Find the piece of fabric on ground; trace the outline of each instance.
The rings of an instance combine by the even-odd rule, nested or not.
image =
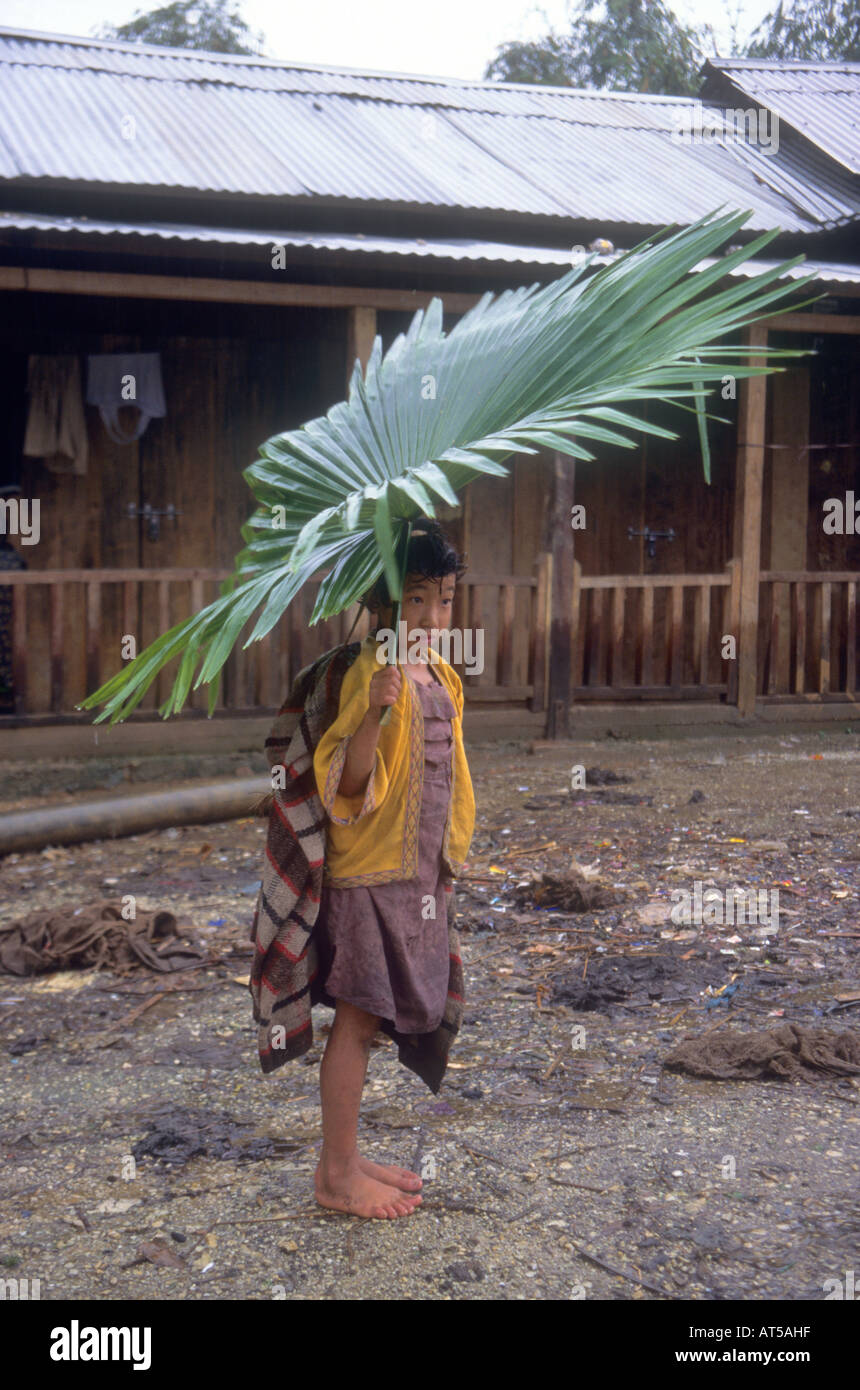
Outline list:
[[[84,905],[65,904],[51,911],[37,911],[0,928],[0,971],[19,976],[30,976],[63,969],[97,967],[122,970],[141,964],[155,971],[166,972],[187,969],[209,957],[205,947],[179,941],[175,915],[168,910],[138,911],[133,922],[126,921],[122,916],[122,899],[102,901]]]
[[[822,1075],[845,1076],[860,1074],[860,1031],[851,1029],[836,1032],[823,1028],[810,1028],[788,1023],[771,1029],[745,1033],[731,1032],[705,1035],[683,1041],[663,1059],[662,1067],[702,1077],[723,1080],[765,1078],[814,1080]]]

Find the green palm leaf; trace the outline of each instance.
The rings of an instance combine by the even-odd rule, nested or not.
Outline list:
[[[200,661],[194,688],[214,682],[248,622],[258,616],[243,646],[266,636],[313,573],[327,568],[309,621],[332,618],[357,600],[384,570],[392,599],[400,601],[408,526],[418,514],[435,515],[439,501],[457,505],[462,488],[479,475],[508,475],[503,459],[551,448],[588,461],[595,457],[586,444],[635,446],[637,434],[676,438],[676,433],[647,423],[630,412],[640,401],[663,400],[697,413],[705,479],[710,480],[704,401],[727,375],[741,378],[784,369],[773,363],[806,355],[798,349],[755,348],[768,364],[752,367],[749,349],[736,341],[741,329],[763,316],[796,308],[795,291],[815,277],[777,283],[804,258],[800,256],[720,289],[727,273],[757,255],[779,232],[768,232],[697,273],[694,269],[732,239],[751,214],[716,211],[687,228],[661,233],[587,277],[591,257],[546,287],[535,284],[483,297],[446,335],[442,326],[442,302],[435,297],[384,355],[377,335],[364,375],[356,361],[347,398],[316,420],[266,440],[244,475],[259,506],[240,532],[245,543],[218,600],[164,634],[77,708],[106,707],[96,721],[124,719],[165,664],[181,654],[179,670],[162,716],[181,710]]]

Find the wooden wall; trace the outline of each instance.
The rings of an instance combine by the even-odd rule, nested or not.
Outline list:
[[[160,351],[168,416],[150,423],[141,441],[122,447],[111,442],[94,407],[86,407],[91,449],[86,476],[53,473],[40,460],[23,460],[22,494],[41,501],[41,540],[37,546],[17,546],[30,569],[231,566],[254,502],[241,474],[266,438],[323,413],[345,396],[348,367],[346,312],[7,293],[0,328],[0,404],[7,422],[5,466],[21,445],[25,415],[22,394],[28,354],[79,353],[122,351]],[[575,555],[585,575],[705,573],[722,571],[731,557],[737,403],[716,397],[709,408],[730,423],[709,422],[713,482],[704,483],[694,417],[656,402],[639,407],[649,420],[680,432],[676,442],[640,436],[631,450],[596,447],[596,461],[575,463],[574,499],[586,508],[587,528],[573,532]],[[784,441],[807,428],[803,400],[808,401],[808,511],[806,523],[806,566],[815,569],[860,569],[860,536],[827,536],[821,526],[823,500],[860,488],[856,442],[860,433],[860,343],[851,337],[816,338],[817,357],[796,378],[797,392],[786,377],[770,392],[768,443]],[[470,573],[530,575],[543,546],[551,455],[509,458],[510,477],[477,479],[467,488],[463,508],[444,522],[454,544],[466,554]],[[771,517],[801,505],[805,465],[794,455],[791,489],[787,489],[786,459],[769,448],[766,454],[763,565],[786,551],[771,529]],[[34,703],[47,708],[49,680],[47,605],[32,600],[46,590],[36,590],[29,607]],[[68,684],[79,693],[84,673],[83,591],[70,584],[66,599]],[[118,668],[122,620],[119,589],[105,601],[103,681]],[[529,594],[519,590],[515,617],[514,684],[527,683]],[[128,520],[125,506],[148,501],[156,507],[171,502],[183,513],[176,524],[162,520],[159,540],[149,540],[143,520]],[[139,650],[164,629],[152,590],[137,618]],[[483,607],[487,665],[482,682],[495,684],[494,656],[498,638],[496,606]],[[385,350],[410,324],[412,313],[379,312],[376,320]],[[644,540],[627,538],[630,528],[676,529],[676,541],[658,540],[656,558],[648,557]],[[174,624],[190,612],[190,592],[178,592],[168,618]],[[331,626],[309,640],[310,653],[341,638]],[[289,620],[294,627],[307,621],[312,596],[306,593]],[[791,551],[802,551],[802,517],[793,517]],[[141,706],[152,709],[167,691],[163,681]],[[460,600],[452,625],[463,625],[465,609]],[[204,593],[206,603],[218,592],[214,583]]]
[[[737,402],[720,400],[709,407],[712,413],[728,418],[730,424],[708,423],[712,460],[711,484],[705,483],[694,419],[685,412],[652,401],[636,407],[648,421],[681,432],[676,442],[638,435],[634,449],[594,446],[595,462],[576,461],[575,502],[586,506],[586,530],[574,532],[576,557],[585,575],[630,574],[704,573],[721,571],[731,557],[731,532]],[[649,558],[644,540],[628,538],[628,529],[675,530],[676,540],[657,540],[655,558]]]
[[[111,441],[94,406],[85,406],[91,455],[85,476],[54,473],[40,459],[22,459],[22,494],[41,502],[41,538],[38,545],[17,547],[31,569],[230,566],[243,543],[239,529],[256,507],[242,474],[266,438],[324,412],[344,394],[346,327],[343,312],[176,303],[17,294],[5,296],[0,336],[0,367],[19,401],[28,354],[79,354],[86,389],[85,355],[94,352],[159,351],[168,415],[150,422],[141,440],[125,446]],[[47,708],[49,673],[46,590],[36,589],[28,605],[32,705]],[[83,587],[69,584],[65,598],[67,686],[76,693],[84,688]],[[102,680],[119,668],[122,626],[119,585],[105,590]],[[171,502],[182,514],[175,523],[161,519],[159,539],[150,540],[144,521],[125,516],[128,502],[159,507]],[[139,651],[162,631],[153,587],[147,586],[136,632]],[[191,611],[189,585],[174,590],[169,623],[178,622]],[[7,449],[20,451],[25,414],[19,411]],[[167,669],[159,691],[151,690],[140,708],[153,708],[166,691]],[[205,603],[217,596],[217,583],[204,587]],[[136,411],[122,411],[123,422],[135,418]]]

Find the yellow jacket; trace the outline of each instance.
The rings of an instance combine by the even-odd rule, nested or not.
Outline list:
[[[402,672],[401,688],[386,725],[380,728],[374,764],[364,793],[346,797],[337,789],[344,767],[349,741],[360,725],[369,706],[369,684],[374,673],[379,670],[377,639],[370,633],[343,679],[338,716],[324,733],[314,752],[314,770],[318,793],[328,816],[326,858],[324,881],[336,887],[364,886],[413,878],[417,875],[418,835],[424,768],[424,723],[422,710],[409,678]],[[442,657],[429,646],[429,657],[458,712],[452,722],[453,742],[452,793],[442,850],[442,864],[453,879],[463,871],[475,824],[475,800],[462,737],[463,692],[460,677]]]

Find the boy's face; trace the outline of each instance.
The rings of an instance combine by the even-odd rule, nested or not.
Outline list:
[[[444,630],[450,626],[457,577],[453,573],[440,579],[429,579],[423,576],[409,574],[406,579],[399,617],[407,622],[407,637],[415,630],[424,630],[429,636],[433,629]],[[390,627],[393,616],[393,604],[379,610],[379,627]]]

